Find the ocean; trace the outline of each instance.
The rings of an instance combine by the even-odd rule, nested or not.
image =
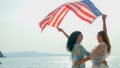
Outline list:
[[[0,62],[2,62],[2,64],[0,64],[0,68],[71,68],[71,64],[72,65],[70,57],[31,57],[29,58],[0,58]],[[108,61],[109,68],[120,68],[120,58],[110,57],[106,60]],[[86,62],[86,68],[91,68],[91,61],[87,61],[89,62]]]

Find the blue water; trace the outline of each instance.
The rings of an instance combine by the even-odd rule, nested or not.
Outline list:
[[[0,58],[0,62],[2,62],[2,64],[0,64],[0,68],[71,68],[72,63],[71,62],[70,58],[68,57],[35,57],[31,58]],[[120,58],[117,58],[111,57],[107,59],[109,67],[112,68],[120,68]],[[86,63],[86,68],[91,68],[91,62],[89,61],[87,62]]]

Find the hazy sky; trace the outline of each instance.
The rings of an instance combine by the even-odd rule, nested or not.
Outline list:
[[[66,49],[66,44],[67,40],[64,35],[56,30],[57,29],[49,26],[48,25],[45,29],[41,34],[40,29],[38,23],[50,12],[62,4],[66,2],[73,1],[71,0],[0,0],[0,51],[3,51],[4,53],[8,52],[23,51],[29,51],[29,50],[41,52],[56,53],[69,53]],[[96,6],[100,9],[102,13],[104,13],[108,15],[107,20],[107,24],[108,32],[112,47],[112,56],[116,55],[117,56],[119,55],[120,47],[120,42],[119,44],[120,36],[120,8],[119,10],[120,3],[119,5],[120,1],[118,0],[90,0],[93,1]],[[98,44],[97,41],[96,36],[98,31],[102,30],[102,21],[101,17],[97,18],[93,23],[92,25],[89,24],[83,21],[77,17],[74,13],[70,11],[65,18],[60,26],[62,28],[70,35],[71,32],[78,30],[82,32],[84,36],[84,39],[82,43],[87,50],[90,51]],[[74,1],[76,0],[72,0]]]

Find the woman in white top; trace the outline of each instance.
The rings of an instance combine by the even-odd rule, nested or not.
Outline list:
[[[106,23],[106,15],[103,14],[102,16],[103,22],[103,31],[98,32],[97,39],[99,43],[98,46],[97,46],[91,51],[91,55],[88,57],[87,57],[80,61],[74,63],[76,64],[73,65],[77,66],[77,65],[85,62],[91,59],[92,61],[92,68],[108,68],[107,62],[104,60],[106,59],[109,54],[110,56],[111,49],[111,45],[107,34]]]

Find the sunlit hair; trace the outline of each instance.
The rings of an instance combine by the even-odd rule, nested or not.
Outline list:
[[[108,37],[105,31],[100,31],[99,33],[98,31],[98,35],[102,37],[104,43],[105,42],[107,45],[107,51],[109,55],[111,51],[111,45]]]

